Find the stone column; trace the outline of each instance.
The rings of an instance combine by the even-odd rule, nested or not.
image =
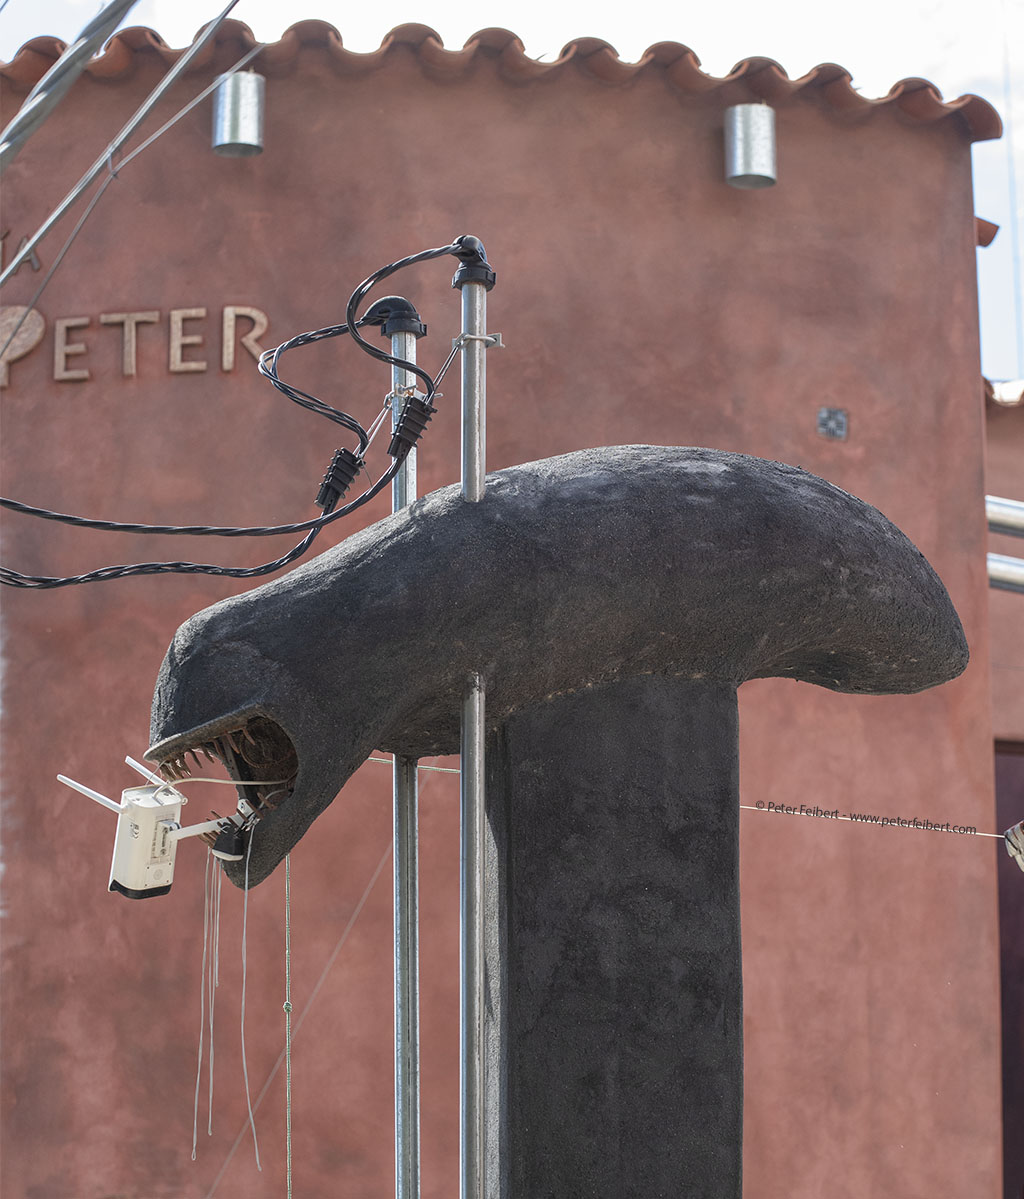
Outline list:
[[[731,683],[647,676],[575,692],[516,712],[493,733],[488,748],[488,999],[486,1107],[488,1194],[496,1199],[740,1199],[742,1150],[742,1009],[738,866],[737,696]]]

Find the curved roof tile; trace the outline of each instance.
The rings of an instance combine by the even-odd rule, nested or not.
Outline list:
[[[579,38],[565,46],[556,60],[545,62],[529,57],[517,36],[505,29],[487,28],[473,35],[461,50],[447,50],[436,32],[424,25],[406,24],[393,29],[374,52],[359,53],[346,50],[337,29],[322,20],[304,20],[290,27],[278,41],[267,45],[258,59],[267,74],[283,74],[292,69],[303,46],[323,49],[338,72],[351,76],[374,71],[402,47],[412,51],[429,74],[450,79],[465,74],[479,56],[494,61],[500,75],[513,83],[552,78],[573,66],[612,86],[624,84],[642,72],[661,71],[681,93],[697,96],[720,89],[727,103],[753,97],[779,103],[804,92],[816,92],[837,112],[857,115],[882,106],[893,106],[914,122],[928,123],[956,116],[973,142],[999,137],[1003,129],[997,112],[987,101],[973,94],[945,102],[937,88],[927,80],[910,78],[896,82],[885,97],[867,100],[852,87],[850,73],[834,63],[821,64],[797,79],[790,79],[783,68],[771,59],[754,56],[740,61],[726,77],[705,74],[694,51],[676,42],[653,44],[635,64],[623,61],[612,46],[597,38]],[[154,54],[170,66],[185,50],[170,48],[153,30],[136,27],[118,32],[85,69],[95,79],[112,80],[129,76],[141,54]],[[0,64],[0,75],[16,88],[27,92],[63,51],[66,43],[49,36],[29,40],[8,64]],[[203,69],[215,59],[217,46],[236,41],[245,50],[257,44],[251,30],[243,22],[227,19],[191,69]]]

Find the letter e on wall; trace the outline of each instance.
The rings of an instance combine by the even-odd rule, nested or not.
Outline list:
[[[184,321],[206,318],[207,310],[204,306],[194,308],[171,309],[169,315],[169,369],[171,373],[189,373],[206,371],[207,365],[205,360],[186,361],[183,357],[184,347],[201,345],[203,338],[201,334],[184,334]]]

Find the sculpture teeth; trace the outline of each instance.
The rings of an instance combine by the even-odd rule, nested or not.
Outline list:
[[[161,765],[160,769],[167,778],[172,781],[176,781],[191,776],[191,772],[186,763],[183,755],[178,758],[171,759]]]
[[[192,777],[193,770],[188,761],[190,757],[200,772],[204,766],[198,755],[202,753],[209,762],[222,764],[234,775],[229,764],[232,759],[240,759],[254,766],[260,765],[251,755],[251,750],[259,748],[259,742],[245,725],[209,741],[188,749],[160,764],[158,769],[168,781],[174,782]],[[286,783],[268,790],[265,796],[259,788],[240,779],[234,779],[237,785],[241,786],[255,808],[273,810],[293,793],[295,784],[295,775]]]

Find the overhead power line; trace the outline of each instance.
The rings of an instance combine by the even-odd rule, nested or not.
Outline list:
[[[134,6],[138,0],[112,0],[82,29],[78,36],[34,87],[16,115],[0,135],[0,173],[12,161],[24,143],[48,117],[84,69],[91,58],[100,48]]]
[[[223,21],[239,1],[231,0],[221,13],[209,23],[198,38],[176,63],[93,164],[31,238],[24,243],[8,265],[0,274],[0,285],[7,281],[29,257],[42,239],[103,171],[108,170],[114,155],[138,127],[163,96],[169,90],[211,39]]]
[[[88,206],[55,258],[32,297],[24,307],[21,315],[9,332],[7,339],[0,348],[0,360],[13,341],[29,313],[36,304],[107,187],[129,163],[156,141],[216,89],[221,79],[238,72],[264,49],[264,43],[258,43],[221,76],[216,79],[170,118],[158,129],[114,166],[111,159],[108,163],[108,172],[91,199]]]

